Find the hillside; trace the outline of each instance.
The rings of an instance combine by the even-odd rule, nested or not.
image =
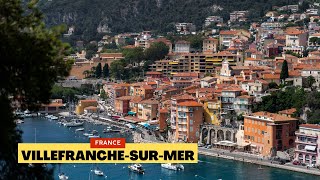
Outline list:
[[[46,23],[51,26],[64,23],[70,26],[75,25],[75,38],[87,40],[94,39],[97,35],[97,29],[104,30],[104,32],[111,31],[112,33],[129,32],[138,32],[144,30],[152,30],[160,32],[166,32],[174,30],[174,22],[191,22],[195,24],[199,30],[201,28],[206,17],[212,15],[221,15],[225,19],[229,17],[228,13],[234,10],[250,10],[250,14],[253,19],[261,16],[274,5],[285,5],[289,0],[51,0],[52,1],[42,0],[39,6],[46,15]],[[290,4],[297,3],[298,0],[290,0]],[[217,7],[222,7],[224,10],[217,10]]]

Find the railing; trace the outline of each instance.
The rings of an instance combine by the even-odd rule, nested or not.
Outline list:
[[[300,152],[309,154],[313,154],[316,155],[317,154],[317,150],[313,151],[315,152],[304,150],[306,149],[295,149],[296,152]]]
[[[297,135],[306,136],[310,137],[317,138],[318,136],[314,134],[307,134],[303,132],[297,131],[294,133]]]
[[[295,142],[298,143],[308,144],[317,145],[317,142],[315,141],[299,140],[298,137]]]

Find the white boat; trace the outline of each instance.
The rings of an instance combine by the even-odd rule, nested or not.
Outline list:
[[[180,170],[184,170],[184,166],[181,164],[169,163],[165,163],[167,164],[161,164],[161,167],[164,168],[171,170],[179,171]]]
[[[69,177],[64,174],[65,173],[61,173],[58,175],[59,179],[60,180],[68,180]]]
[[[100,138],[100,136],[98,135],[89,135],[88,138]]]
[[[83,135],[88,137],[89,136],[93,136],[93,134],[91,133],[84,133]]]
[[[104,174],[101,170],[97,169],[94,170],[95,175],[101,176],[105,175]]]
[[[128,167],[131,171],[136,172],[140,174],[144,174],[145,172],[141,164],[132,164],[134,165],[129,165]]]
[[[53,115],[49,118],[52,120],[57,120],[60,119],[56,116],[53,116]]]
[[[14,123],[19,124],[24,123],[24,121],[19,119],[18,119],[14,121],[16,122]]]
[[[79,128],[74,131],[84,131],[84,128]]]
[[[82,121],[75,120],[71,122],[67,122],[63,124],[65,127],[74,127],[81,126],[85,123]]]

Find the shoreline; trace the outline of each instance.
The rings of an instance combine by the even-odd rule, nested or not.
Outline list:
[[[233,157],[225,155],[219,154],[212,152],[206,152],[202,150],[199,149],[197,154],[213,157],[227,159],[237,161],[254,164],[265,166],[269,167],[282,169],[292,171],[303,173],[320,176],[320,172],[319,170],[317,171],[306,169],[302,169],[297,167],[293,167],[289,166],[276,164],[267,162],[260,161],[254,160],[250,160],[245,157],[241,158]]]

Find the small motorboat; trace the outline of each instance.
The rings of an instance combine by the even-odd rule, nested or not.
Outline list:
[[[88,136],[88,138],[100,138],[100,136],[98,135],[92,135]]]
[[[128,168],[132,171],[140,174],[144,174],[145,172],[141,164],[132,164],[134,165],[129,165]]]
[[[56,116],[51,116],[50,119],[53,120],[57,120],[60,119]]]
[[[94,174],[98,176],[103,176],[104,174],[101,170],[97,168],[97,169],[94,170]]]
[[[91,134],[92,133],[93,134],[97,134],[99,132],[96,130],[92,130]]]
[[[112,130],[112,129],[109,125],[107,128],[103,130],[103,133],[111,132]]]
[[[93,136],[93,134],[91,133],[85,133],[82,135],[89,137],[89,136]]]
[[[59,179],[60,180],[68,180],[69,177],[64,174],[65,173],[61,173],[58,175]]]
[[[165,163],[167,164],[161,164],[161,167],[164,168],[171,170],[180,171],[180,170],[184,170],[184,166],[181,164],[169,163]]]
[[[74,131],[84,131],[84,128],[79,128]]]

